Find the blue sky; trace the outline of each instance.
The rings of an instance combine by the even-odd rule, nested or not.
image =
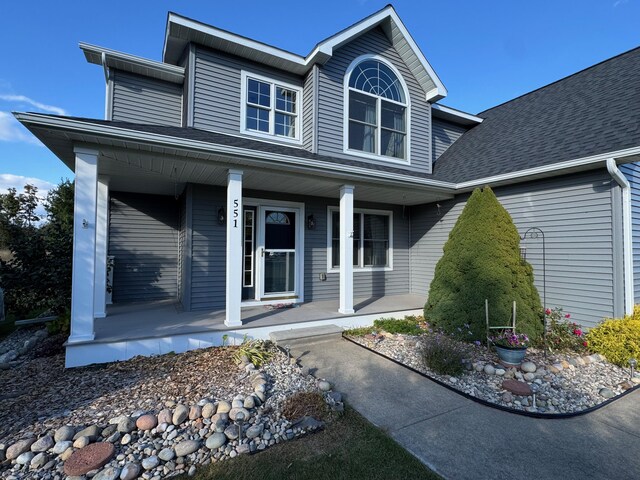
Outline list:
[[[225,1],[113,0],[102,2],[60,0],[38,2],[23,0],[3,2],[0,18],[0,190],[30,182],[45,190],[64,177],[72,177],[72,173],[12,118],[10,111],[34,111],[98,118],[104,117],[104,77],[100,67],[86,63],[77,44],[83,41],[160,61],[167,11],[172,11],[306,56],[317,42],[383,7],[388,0],[256,1],[243,0]],[[449,95],[443,103],[472,113],[476,113],[640,45],[640,0],[464,1],[400,0],[392,3],[417,43],[448,89]]]

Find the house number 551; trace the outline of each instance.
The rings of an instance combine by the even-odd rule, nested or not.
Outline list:
[[[238,228],[239,205],[239,203],[238,199],[234,199],[233,204],[234,208],[233,209],[233,224],[234,228]]]

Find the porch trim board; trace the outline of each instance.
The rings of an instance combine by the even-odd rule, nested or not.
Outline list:
[[[231,169],[228,172],[227,200],[226,239],[226,312],[225,326],[242,326],[241,311],[242,287],[242,265],[243,235],[242,214],[243,210],[242,187],[242,181],[243,171]]]
[[[271,332],[323,326],[331,324],[336,325],[344,329],[361,327],[372,325],[374,320],[380,317],[380,312],[362,315],[340,316],[334,318],[315,321],[301,322],[278,326],[266,326],[251,328],[230,328],[226,330],[207,331],[179,334],[168,336],[145,338],[108,342],[89,341],[76,344],[68,343],[66,347],[66,367],[77,367],[93,364],[127,360],[139,355],[149,356],[166,354],[170,352],[181,353],[186,351],[223,345],[223,340],[228,345],[240,345],[244,339],[252,340],[256,339],[268,340]],[[411,309],[385,313],[385,315],[400,318],[410,315],[422,315],[422,309]]]

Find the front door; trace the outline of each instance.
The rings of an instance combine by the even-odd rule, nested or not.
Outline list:
[[[296,298],[298,281],[297,277],[299,257],[296,252],[298,232],[299,210],[295,208],[273,207],[264,206],[259,209],[262,237],[260,257],[261,271],[261,283],[260,296],[263,300],[283,298]]]

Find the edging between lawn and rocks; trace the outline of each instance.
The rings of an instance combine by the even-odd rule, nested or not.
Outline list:
[[[636,374],[634,381],[634,385],[611,397],[604,397],[603,401],[587,408],[572,412],[566,412],[548,413],[544,412],[518,409],[496,403],[477,396],[472,395],[459,389],[454,386],[458,383],[456,377],[450,377],[456,381],[449,384],[441,378],[437,377],[397,359],[385,354],[358,341],[357,337],[353,338],[347,335],[343,335],[343,339],[355,344],[364,349],[369,351],[422,376],[468,399],[486,406],[506,412],[533,418],[550,419],[564,419],[584,415],[599,409],[632,392],[640,388],[640,375]],[[593,360],[601,363],[605,359],[600,355],[594,354],[598,357]],[[497,370],[488,362],[483,365],[483,369],[488,365]],[[502,376],[507,372],[507,368],[503,367]],[[528,383],[518,381],[522,384],[530,388]],[[503,385],[502,389],[512,395]],[[489,375],[495,375],[495,371],[488,374]],[[439,377],[449,377],[444,374]],[[522,364],[529,363],[534,364],[526,361]],[[602,395],[602,388],[599,393]],[[493,362],[495,365],[499,362]]]
[[[314,378],[306,367],[298,365],[296,359],[274,349],[274,357],[259,370],[244,357],[238,376],[244,387],[239,384],[236,391],[246,391],[249,385],[251,393],[224,399],[203,398],[195,404],[183,404],[170,400],[164,401],[164,408],[158,411],[139,410],[111,418],[101,417],[102,422],[81,426],[62,425],[38,437],[23,434],[22,438],[5,443],[0,442],[0,476],[9,480],[32,478],[59,480],[76,476],[93,478],[97,480],[142,478],[149,479],[164,478],[184,474],[194,475],[197,466],[258,452],[271,446],[324,428],[324,422],[305,416],[291,422],[282,415],[283,402],[297,392],[320,392],[331,411],[344,411],[341,393],[332,391],[328,381]],[[238,421],[240,414],[244,415],[244,421]]]

